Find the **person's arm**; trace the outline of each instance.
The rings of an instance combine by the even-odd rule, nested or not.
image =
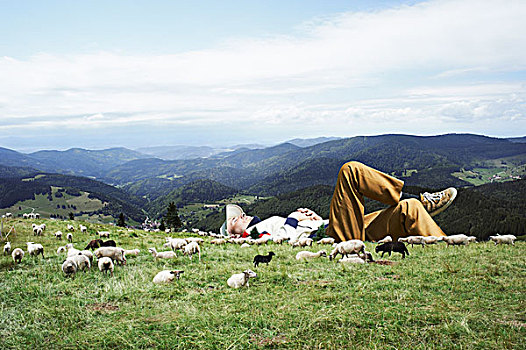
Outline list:
[[[296,241],[299,237],[300,233],[297,229],[298,225],[301,221],[312,220],[322,220],[321,217],[311,210],[306,208],[300,208],[289,215],[286,220],[283,226],[278,230],[277,237],[283,237],[288,238],[292,241]]]

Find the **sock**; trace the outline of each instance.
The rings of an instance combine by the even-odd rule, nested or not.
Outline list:
[[[400,200],[410,199],[411,198],[420,199],[420,197],[416,195],[410,194],[406,192],[401,192]]]

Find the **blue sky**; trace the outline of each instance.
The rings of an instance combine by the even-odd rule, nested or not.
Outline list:
[[[526,3],[522,1],[311,1],[290,1],[0,1],[0,146],[26,151],[38,149],[64,149],[72,147],[101,148],[116,146],[135,147],[184,144],[222,146],[243,143],[275,143],[297,137],[339,136],[345,137],[386,133],[404,133],[426,135],[453,132],[470,132],[502,137],[526,135],[526,21]]]

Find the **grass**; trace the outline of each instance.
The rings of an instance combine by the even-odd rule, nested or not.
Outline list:
[[[74,279],[64,277],[59,268],[65,257],[55,255],[56,248],[63,243],[52,237],[52,233],[71,222],[45,220],[48,226],[45,236],[34,238],[29,222],[13,219],[3,227],[15,225],[17,233],[10,237],[13,247],[24,247],[27,240],[42,242],[46,250],[46,259],[26,257],[15,267],[10,257],[0,257],[0,349],[32,348],[120,348],[222,349],[280,348],[291,349],[524,349],[526,333],[526,242],[516,242],[515,246],[495,246],[491,243],[481,243],[463,247],[434,246],[409,248],[411,255],[403,260],[397,253],[389,259],[399,263],[393,266],[371,264],[347,267],[324,259],[299,264],[293,257],[297,251],[288,246],[273,245],[245,248],[204,244],[201,262],[180,256],[172,261],[154,261],[147,251],[148,247],[162,248],[165,234],[121,230],[105,226],[122,248],[141,248],[139,257],[130,257],[126,266],[116,268],[114,278],[104,276],[95,269],[85,273],[78,273]],[[251,267],[253,255],[273,250],[277,255],[271,263],[257,268],[258,277],[250,282],[250,287],[236,290],[226,287],[226,280],[230,275]],[[186,273],[174,284],[159,286],[150,281],[162,269],[183,269]],[[74,233],[75,247],[82,248],[94,235]],[[87,223],[91,232],[104,226]],[[374,250],[374,244],[367,243],[369,250]]]

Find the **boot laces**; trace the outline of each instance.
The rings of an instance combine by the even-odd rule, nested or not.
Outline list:
[[[430,202],[437,203],[439,202],[444,195],[443,192],[432,193],[426,192],[423,194],[424,199]]]

